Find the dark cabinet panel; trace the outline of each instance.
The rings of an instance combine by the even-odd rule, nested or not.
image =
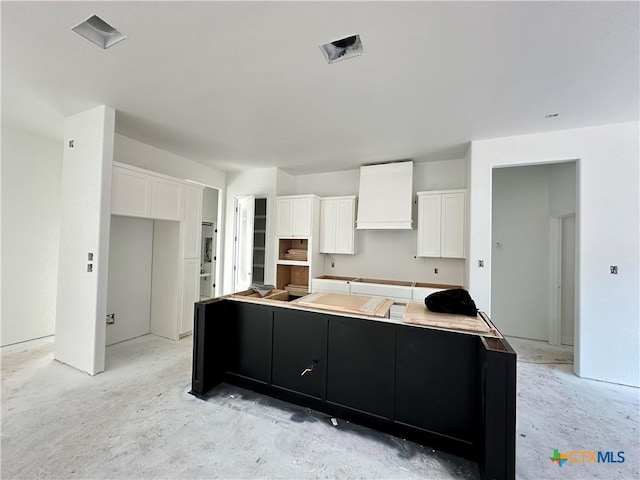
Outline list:
[[[355,319],[333,317],[329,322],[327,400],[334,403],[387,418],[391,418],[393,414],[394,388],[395,329],[393,324]]]
[[[476,380],[478,373],[476,366],[476,351],[478,338],[474,336],[414,328],[399,328],[397,333],[396,364],[395,420],[400,422],[422,428],[435,433],[472,441],[473,436],[476,390]]]
[[[209,390],[222,381],[227,354],[227,333],[225,327],[228,317],[228,304],[223,301],[207,303],[196,303],[194,311],[193,349],[192,393],[199,395],[205,394]]]
[[[324,399],[326,387],[327,318],[320,314],[310,313],[281,309],[274,313],[272,384],[284,388],[320,399]]]
[[[271,374],[272,340],[272,310],[263,306],[237,302],[231,302],[229,306],[230,314],[227,319],[229,332],[228,337],[229,343],[227,347],[228,355],[226,371],[263,382],[269,383]]]

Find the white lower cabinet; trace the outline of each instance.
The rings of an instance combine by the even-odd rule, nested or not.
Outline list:
[[[365,281],[356,281],[351,284],[351,293],[372,296],[382,297],[392,299],[396,303],[408,303],[412,297],[412,282],[395,282],[395,284],[389,283],[368,283]]]
[[[311,290],[312,293],[319,292],[342,293],[347,294],[351,294],[350,283],[351,282],[344,280],[326,279],[316,278],[312,279]]]

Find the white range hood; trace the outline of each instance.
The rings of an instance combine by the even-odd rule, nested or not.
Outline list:
[[[401,162],[364,166],[360,168],[360,178],[357,223],[357,229],[405,230],[412,229],[413,165],[412,161]]]

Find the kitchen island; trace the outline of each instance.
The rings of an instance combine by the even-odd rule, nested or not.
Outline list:
[[[221,382],[230,383],[399,436],[476,461],[484,478],[506,479],[515,478],[515,442],[516,356],[514,351],[495,329],[488,335],[405,323],[382,316],[362,315],[306,307],[298,302],[229,296],[196,303],[194,323],[194,350],[191,394],[202,397]]]

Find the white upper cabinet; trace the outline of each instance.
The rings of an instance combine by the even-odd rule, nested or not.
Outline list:
[[[278,197],[276,211],[276,236],[293,238],[298,237],[310,237],[312,233],[313,201],[314,196],[310,195],[302,195],[298,196]]]
[[[185,186],[185,208],[184,221],[181,225],[184,230],[183,237],[183,258],[200,258],[202,223],[202,202],[203,190],[197,187]]]
[[[442,201],[441,210],[442,214],[441,225],[441,256],[449,258],[465,258],[465,251],[466,195],[465,191],[455,193],[446,193],[442,195]]]
[[[417,255],[423,257],[465,258],[466,206],[466,190],[451,190],[449,191],[425,192],[418,192],[418,234]]]
[[[356,196],[347,196],[343,197],[327,197],[321,199],[320,208],[320,253],[349,254],[355,254],[355,222],[356,200]]]
[[[144,217],[149,218],[151,215],[151,188],[152,183],[151,178],[146,174],[114,166],[112,178],[111,213],[117,215],[123,215],[135,217]]]
[[[178,221],[182,219],[183,211],[183,206],[184,186],[178,183],[169,180],[159,179],[153,179],[152,188],[151,217],[155,219],[172,220]]]
[[[164,220],[182,221],[184,217],[184,194],[185,184],[166,176],[152,172],[148,172],[133,166],[114,162],[112,177],[111,204],[111,214],[135,217],[150,218]]]

